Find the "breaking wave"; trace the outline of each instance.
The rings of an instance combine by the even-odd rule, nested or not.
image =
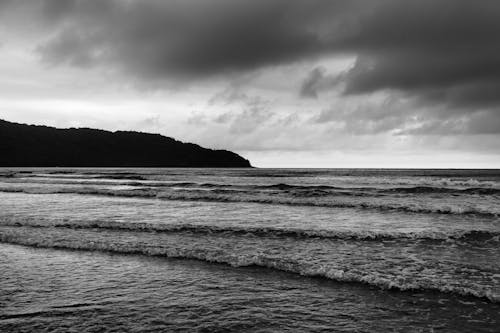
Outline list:
[[[326,195],[334,195],[338,193],[346,195],[368,195],[401,193],[402,194],[423,194],[430,193],[492,195],[500,195],[500,189],[491,182],[473,180],[461,181],[444,181],[435,183],[424,182],[424,184],[399,182],[391,183],[392,187],[382,186],[348,186],[316,185],[312,184],[304,185],[281,183],[268,185],[254,184],[239,184],[181,181],[150,179],[146,176],[126,173],[120,174],[81,175],[81,174],[55,176],[50,174],[36,175],[23,175],[19,177],[13,173],[0,174],[4,182],[15,183],[45,184],[92,185],[105,185],[109,184],[139,186],[187,188],[233,188],[241,190],[258,191],[274,190],[287,192],[294,191],[305,195],[309,192],[321,192]]]
[[[447,233],[434,231],[430,232],[380,232],[367,230],[363,231],[344,231],[317,229],[283,228],[267,227],[252,227],[222,226],[191,224],[166,224],[137,222],[131,223],[125,223],[117,221],[101,221],[95,220],[85,221],[81,220],[68,222],[55,220],[51,221],[39,218],[26,220],[3,218],[0,222],[0,226],[9,226],[43,228],[51,227],[75,229],[101,229],[121,231],[130,231],[168,233],[182,232],[198,234],[208,234],[265,237],[278,237],[331,239],[361,241],[392,241],[403,240],[441,242],[449,242],[453,241],[484,244],[489,243],[496,244],[500,242],[500,233],[486,230],[464,230]]]
[[[91,187],[69,187],[65,186],[53,187],[18,187],[0,186],[0,192],[28,193],[33,194],[56,194],[64,193],[121,197],[152,198],[166,200],[189,201],[224,202],[236,202],[281,205],[365,209],[374,209],[382,211],[397,211],[411,213],[442,214],[473,215],[490,218],[497,218],[500,214],[500,206],[486,206],[466,205],[462,202],[452,203],[438,203],[434,200],[429,200],[418,202],[395,201],[387,200],[382,201],[364,200],[341,200],[334,197],[300,196],[276,193],[249,192],[242,190],[217,188],[213,189],[198,189],[182,190],[145,187],[125,186],[120,188],[106,187],[99,188]]]
[[[267,255],[262,253],[244,254],[239,254],[226,250],[216,250],[196,247],[188,248],[177,247],[173,244],[167,244],[160,246],[153,246],[140,242],[123,244],[93,241],[82,239],[69,241],[31,237],[25,237],[16,233],[0,232],[0,242],[45,248],[112,252],[122,254],[136,254],[184,259],[194,259],[208,262],[225,264],[235,267],[255,266],[279,270],[311,277],[321,277],[340,282],[359,283],[386,290],[411,291],[425,291],[446,293],[478,298],[496,303],[500,302],[500,296],[489,290],[479,288],[450,285],[444,281],[419,279],[415,280],[407,277],[398,276],[390,277],[381,276],[375,272],[364,272],[357,270],[342,269],[298,259],[283,258],[277,255]]]

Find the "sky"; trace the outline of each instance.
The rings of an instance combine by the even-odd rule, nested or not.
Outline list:
[[[257,167],[359,167],[500,168],[500,2],[495,0],[101,0],[0,0],[0,118],[8,121],[62,127],[88,127],[112,130],[133,130],[158,133],[211,148],[232,150],[247,158]]]

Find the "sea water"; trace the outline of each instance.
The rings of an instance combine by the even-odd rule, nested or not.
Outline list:
[[[271,332],[282,331],[431,332],[498,332],[500,325],[500,170],[250,169],[53,169],[0,169],[0,331],[204,331],[208,332],[231,331]]]

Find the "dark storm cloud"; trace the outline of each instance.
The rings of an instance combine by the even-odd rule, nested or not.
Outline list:
[[[153,0],[133,1],[64,1],[46,0],[43,9],[44,16],[60,23],[54,35],[40,45],[39,50],[46,61],[53,63],[86,64],[110,63],[118,65],[136,75],[147,77],[196,77],[229,72],[251,70],[263,66],[294,61],[326,52],[327,46],[318,33],[315,21],[323,15],[320,8],[335,8],[339,6],[322,1],[312,1],[260,0],[254,1],[232,0],[195,1],[191,0],[175,1],[157,1]]]
[[[109,51],[100,57],[113,56],[131,66],[148,66],[166,73],[174,71],[202,74],[226,70],[244,70],[306,58],[330,52],[350,52],[368,59],[368,64],[364,61],[357,62],[349,88],[353,92],[369,91],[383,87],[412,88],[432,83],[444,84],[491,75],[499,76],[498,40],[500,5],[496,0],[469,1],[465,0],[423,0],[417,1],[383,0],[362,1],[356,0],[257,0],[253,1],[235,0],[192,0],[174,1],[146,0],[136,1],[114,0],[103,1],[89,0],[44,0],[43,12],[47,18],[63,22],[57,34],[45,43],[45,52],[50,56],[69,59],[82,52],[82,43],[90,52]],[[62,47],[69,34],[78,39],[74,49]]]
[[[397,91],[420,99],[422,103],[441,104],[450,109],[473,111],[498,108],[500,104],[500,3],[496,0],[364,0],[169,0],[65,0],[31,1],[38,7],[48,32],[37,48],[45,61],[54,64],[68,64],[78,66],[113,66],[138,78],[167,80],[192,79],[217,74],[236,73],[301,61],[312,61],[326,56],[351,55],[357,59],[353,67],[336,80],[343,80],[346,95],[366,94],[383,90]],[[320,69],[315,69],[302,85],[301,96],[314,98],[321,89],[325,89],[335,81]],[[26,0],[11,2],[27,4]]]
[[[450,108],[458,109],[479,110],[500,105],[500,19],[500,2],[487,0],[473,1],[389,1],[383,2],[372,13],[361,20],[359,33],[351,39],[345,41],[344,46],[355,51],[358,57],[354,66],[345,76],[347,94],[367,93],[384,89],[398,90],[419,97],[424,101],[447,104]]]

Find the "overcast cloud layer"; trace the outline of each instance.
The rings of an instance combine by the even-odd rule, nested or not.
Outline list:
[[[52,94],[73,74],[79,77],[74,82],[94,82],[101,87],[99,97],[108,104],[116,104],[119,99],[112,90],[121,84],[128,86],[127,96],[146,100],[140,110],[117,108],[116,112],[143,114],[146,107],[151,111],[141,119],[127,122],[116,126],[157,131],[211,146],[229,148],[261,158],[258,154],[301,152],[310,157],[313,150],[337,154],[386,154],[389,160],[399,154],[420,153],[427,156],[446,151],[454,155],[482,158],[481,166],[500,161],[497,145],[500,137],[500,2],[493,0],[362,0],[108,0],[0,0],[0,50],[3,62],[16,62],[21,54],[28,64],[24,73],[35,82],[43,80],[53,85]],[[95,100],[96,88],[85,88],[72,82],[58,99]],[[16,87],[12,80],[0,82],[11,93],[4,93],[10,104],[0,105],[0,112],[12,117],[11,104]],[[111,120],[96,116],[96,111],[88,110],[88,119],[101,118],[94,123],[85,121],[85,112],[78,116],[79,123],[114,128]],[[45,110],[48,123],[72,123],[71,114],[57,115]],[[24,96],[42,94],[32,83]],[[23,111],[20,106],[15,119],[30,119],[19,115]],[[177,108],[176,112],[163,110]]]

